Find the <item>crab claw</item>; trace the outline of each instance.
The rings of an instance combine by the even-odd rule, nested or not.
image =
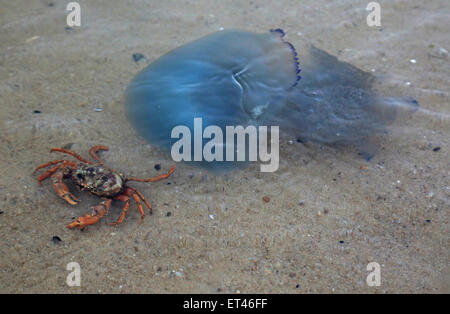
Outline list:
[[[94,206],[92,209],[92,213],[90,214],[86,214],[85,216],[81,216],[79,217],[71,223],[66,226],[67,228],[72,229],[76,228],[80,229],[84,229],[86,226],[91,225],[97,223],[100,219],[106,215],[110,208],[112,202],[111,198],[107,200],[102,202],[98,205]]]
[[[86,214],[85,216],[81,216],[79,217],[71,223],[66,226],[67,228],[72,229],[78,228],[79,229],[84,229],[86,226],[94,224],[98,222],[101,218],[102,217],[92,215],[90,214]]]
[[[55,190],[58,195],[59,196],[65,200],[70,204],[73,205],[77,204],[80,200],[70,192],[68,188],[65,184],[61,182],[58,182],[53,184]]]

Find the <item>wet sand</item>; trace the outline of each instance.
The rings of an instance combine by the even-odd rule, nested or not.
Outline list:
[[[255,293],[426,293],[449,292],[449,207],[450,70],[448,52],[450,48],[449,1],[391,1],[382,3],[381,28],[367,27],[365,3],[358,1],[201,1],[81,1],[81,27],[66,28],[66,1],[16,1],[0,3],[0,170],[0,293]],[[122,203],[117,202],[104,220],[82,232],[64,228],[72,219],[86,213],[99,199],[70,187],[82,202],[71,207],[55,194],[48,179],[41,188],[32,172],[37,165],[59,157],[49,153],[50,147],[67,147],[86,157],[90,146],[100,144],[109,146],[111,151],[100,153],[107,164],[132,176],[151,177],[168,170],[172,164],[169,157],[137,136],[124,114],[124,91],[134,75],[163,53],[224,27],[261,32],[274,28],[284,28],[290,41],[300,50],[303,39],[364,70],[387,75],[386,93],[403,93],[416,98],[422,106],[420,111],[396,125],[390,133],[377,136],[372,141],[380,148],[370,163],[358,156],[356,147],[332,147],[300,142],[285,136],[281,138],[279,171],[272,173],[260,173],[257,163],[244,170],[219,175],[182,163],[168,180],[150,184],[132,182],[151,202],[155,212],[139,225],[139,213],[133,203],[125,222],[117,228],[106,224],[119,218]],[[68,262],[77,262],[81,268],[81,287],[69,287],[66,283]],[[381,264],[381,286],[369,287],[366,283],[368,262]],[[146,57],[135,62],[132,55],[140,52]]]

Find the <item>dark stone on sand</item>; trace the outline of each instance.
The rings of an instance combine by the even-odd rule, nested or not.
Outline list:
[[[139,62],[140,60],[145,58],[145,56],[143,54],[139,53],[134,53],[132,56],[132,57],[134,61],[135,62]]]
[[[53,236],[52,239],[53,244],[54,243],[58,243],[62,242],[61,238],[58,236]]]

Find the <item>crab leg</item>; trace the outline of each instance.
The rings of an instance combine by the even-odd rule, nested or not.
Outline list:
[[[170,170],[167,174],[163,174],[149,179],[143,179],[131,178],[127,178],[127,181],[147,182],[155,182],[164,179],[168,178],[173,172],[174,172],[175,168],[174,164],[173,164]]]
[[[66,161],[64,160],[53,160],[55,161],[51,161],[40,165],[32,172],[34,173],[40,169],[48,167],[48,166],[57,164]]]
[[[70,155],[83,162],[88,164],[92,164],[91,162],[84,159],[82,157],[75,153],[69,150],[62,148],[53,148],[49,151],[51,152],[55,152],[54,151],[65,153]]]
[[[96,223],[107,214],[111,206],[112,200],[108,199],[93,207],[92,208],[92,213],[90,214],[86,214],[85,216],[81,216],[79,217],[71,223],[66,226],[67,228],[74,229],[72,228],[84,229],[86,226],[91,225]]]
[[[63,164],[55,166],[42,174],[38,177],[37,176],[37,180],[40,186],[42,186],[42,181],[43,181],[54,174],[58,169],[63,169],[68,166],[75,167],[76,167],[76,164],[75,163],[64,160],[62,160]],[[34,171],[36,171],[49,165],[58,163],[58,160],[56,160],[40,166]]]
[[[136,193],[132,193],[132,196],[137,204],[138,209],[141,215],[140,225],[142,223],[145,217],[145,214],[141,203],[140,200],[139,196]]]
[[[144,202],[149,209],[150,213],[151,216],[152,214],[152,207],[149,203],[145,198],[141,192],[136,189],[128,187],[128,189],[132,190],[132,191],[136,193],[143,202],[144,200]],[[139,202],[138,203],[139,205]],[[142,212],[141,213],[142,215]]]
[[[145,213],[143,209],[143,207],[141,203],[141,199],[149,209],[151,215],[152,213],[152,208],[151,206],[141,193],[137,190],[129,187],[127,187],[125,191],[120,195],[116,196],[114,199],[121,201],[126,202],[123,208],[121,215],[117,221],[109,225],[117,225],[123,222],[124,219],[129,208],[129,201],[130,203],[129,197],[132,196],[136,203],[139,211],[141,215],[141,218],[140,223],[142,223],[145,217]]]
[[[61,169],[61,166],[59,165],[57,166],[56,166],[47,171],[38,177],[37,178],[38,183],[41,187],[42,185],[42,181],[43,181],[52,175],[59,169]]]
[[[127,212],[129,208],[130,204],[129,196],[128,195],[124,193],[115,197],[114,199],[125,202],[125,204],[122,210],[121,214],[119,218],[116,222],[108,224],[111,225],[117,225],[121,223],[122,223],[125,218]]]
[[[110,149],[106,146],[98,145],[92,147],[89,152],[92,158],[93,158],[97,161],[98,161],[100,165],[104,165],[104,164],[101,159],[100,159],[96,153],[96,152],[100,150],[104,150],[106,151]]]

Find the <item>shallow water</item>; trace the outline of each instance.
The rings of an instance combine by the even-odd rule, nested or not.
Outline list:
[[[448,157],[450,126],[449,89],[449,1],[391,1],[381,4],[381,28],[367,27],[365,4],[358,1],[244,1],[168,1],[158,2],[138,1],[132,8],[121,1],[81,1],[82,27],[66,29],[65,1],[21,1],[0,4],[0,127],[2,175],[0,179],[0,292],[182,292],[186,293],[251,292],[295,293],[308,292],[449,292],[448,253],[448,223],[450,186]],[[37,165],[59,157],[48,152],[51,147],[68,147],[86,157],[90,147],[97,144],[109,145],[111,151],[100,154],[108,164],[132,176],[151,177],[170,169],[170,159],[137,135],[125,118],[124,93],[129,81],[144,67],[169,50],[224,27],[260,32],[275,28],[284,29],[290,42],[300,49],[304,40],[366,71],[386,77],[378,88],[387,93],[410,95],[421,104],[420,110],[397,124],[388,132],[370,140],[379,149],[370,162],[365,161],[352,146],[328,146],[299,142],[285,135],[280,138],[280,169],[274,173],[261,173],[256,163],[245,170],[216,175],[187,164],[177,164],[173,177],[155,184],[129,183],[144,194],[153,206],[155,213],[139,225],[140,216],[133,203],[125,222],[117,228],[106,225],[119,217],[121,203],[115,203],[108,218],[82,232],[66,229],[65,225],[100,201],[97,197],[78,192],[70,185],[83,202],[73,207],[57,197],[48,179],[40,188],[31,172]],[[372,261],[381,264],[381,287],[366,286],[367,263]],[[82,279],[80,287],[68,287],[66,264],[73,261],[80,263]],[[132,55],[139,52],[146,57],[135,63]],[[57,235],[62,241],[51,241]],[[154,164],[162,165],[158,172]]]

